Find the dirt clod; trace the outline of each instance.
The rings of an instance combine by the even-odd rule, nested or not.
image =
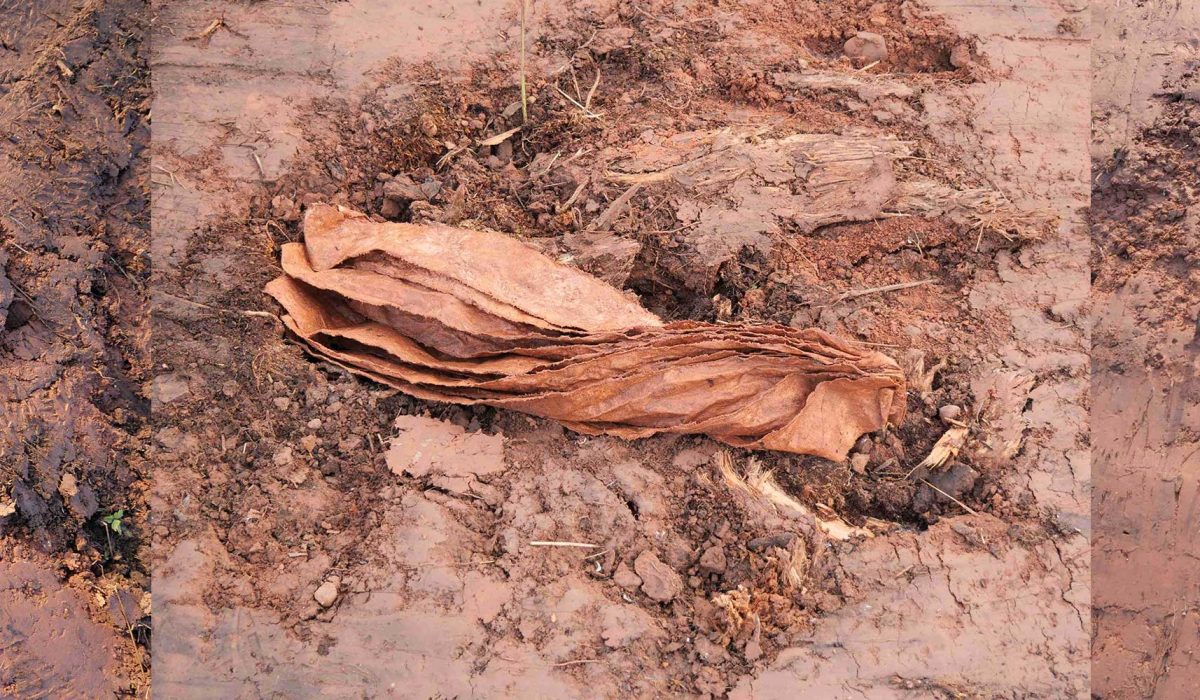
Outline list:
[[[726,570],[727,562],[725,553],[723,547],[717,546],[712,546],[705,550],[701,556],[699,562],[699,566],[702,572],[713,574],[721,574]]]
[[[621,562],[618,567],[613,576],[613,582],[625,589],[630,590],[634,590],[642,585],[642,579],[625,563]]]
[[[843,49],[846,56],[860,63],[872,63],[885,60],[888,56],[888,50],[885,38],[873,32],[861,31],[845,42]]]
[[[653,551],[645,550],[635,559],[634,566],[635,573],[642,579],[641,589],[649,598],[661,603],[670,602],[683,591],[683,581],[679,574],[661,561]]]

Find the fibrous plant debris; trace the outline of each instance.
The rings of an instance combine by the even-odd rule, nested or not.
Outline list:
[[[317,356],[420,398],[510,408],[559,421],[578,432],[640,439],[657,433],[704,433],[731,445],[810,454],[840,461],[860,436],[900,422],[904,413],[905,381],[900,367],[889,357],[814,329],[800,331],[776,325],[725,325],[691,322],[664,323],[626,294],[585,273],[557,263],[526,244],[499,233],[425,225],[379,223],[342,207],[314,204],[305,217],[304,242],[283,246],[283,274],[266,289],[287,310],[284,322]]]

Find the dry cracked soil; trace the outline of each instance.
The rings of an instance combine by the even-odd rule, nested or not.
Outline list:
[[[522,21],[513,3],[162,3],[154,52],[154,460],[164,466],[152,493],[157,690],[173,697],[335,695],[418,697],[786,697],[802,686],[814,697],[1084,697],[1089,681],[1089,449],[1086,432],[1088,248],[1090,65],[1086,7],[1039,0],[976,12],[955,3],[589,2],[533,3],[524,24],[526,105],[520,95]],[[728,449],[704,437],[588,438],[520,413],[421,402],[312,360],[284,334],[261,287],[278,273],[279,246],[297,239],[307,205],[341,203],[380,220],[442,223],[503,231],[629,291],[662,318],[811,325],[880,347],[903,362],[910,384],[906,421],[860,442],[848,462]],[[919,467],[957,411],[968,435],[942,468]],[[843,44],[863,31],[883,37],[887,55],[843,56]]]
[[[571,0],[520,4],[505,0],[190,1],[0,0],[0,632],[0,697],[232,697],[545,697],[893,698],[1189,698],[1198,689],[1195,544],[1198,337],[1195,191],[1200,122],[1195,9],[1184,4],[1026,0],[972,5],[941,0]],[[303,214],[315,203],[341,204],[379,220],[502,231],[630,293],[662,319],[816,327],[894,356],[908,381],[904,421],[858,440],[848,460],[735,449],[703,436],[594,437],[519,412],[418,400],[313,358],[286,331],[263,285],[280,274],[280,247],[301,239]]]

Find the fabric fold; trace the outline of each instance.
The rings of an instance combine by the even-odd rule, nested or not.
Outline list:
[[[666,324],[641,306],[636,298],[504,234],[447,227],[375,222],[346,208],[315,204],[305,215],[303,243],[286,244],[282,254],[283,274],[265,289],[283,307],[285,327],[315,356],[419,398],[512,409],[555,420],[578,432],[638,438],[660,433],[705,434],[732,445],[808,454],[841,461],[860,435],[900,423],[904,415],[905,389],[902,369],[888,356],[816,329],[799,330],[776,325],[712,324],[687,321]]]

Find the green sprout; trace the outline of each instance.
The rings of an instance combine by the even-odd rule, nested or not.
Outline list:
[[[125,514],[125,510],[121,509],[101,518],[101,522],[109,529],[118,535],[123,535],[123,525],[122,520]]]

